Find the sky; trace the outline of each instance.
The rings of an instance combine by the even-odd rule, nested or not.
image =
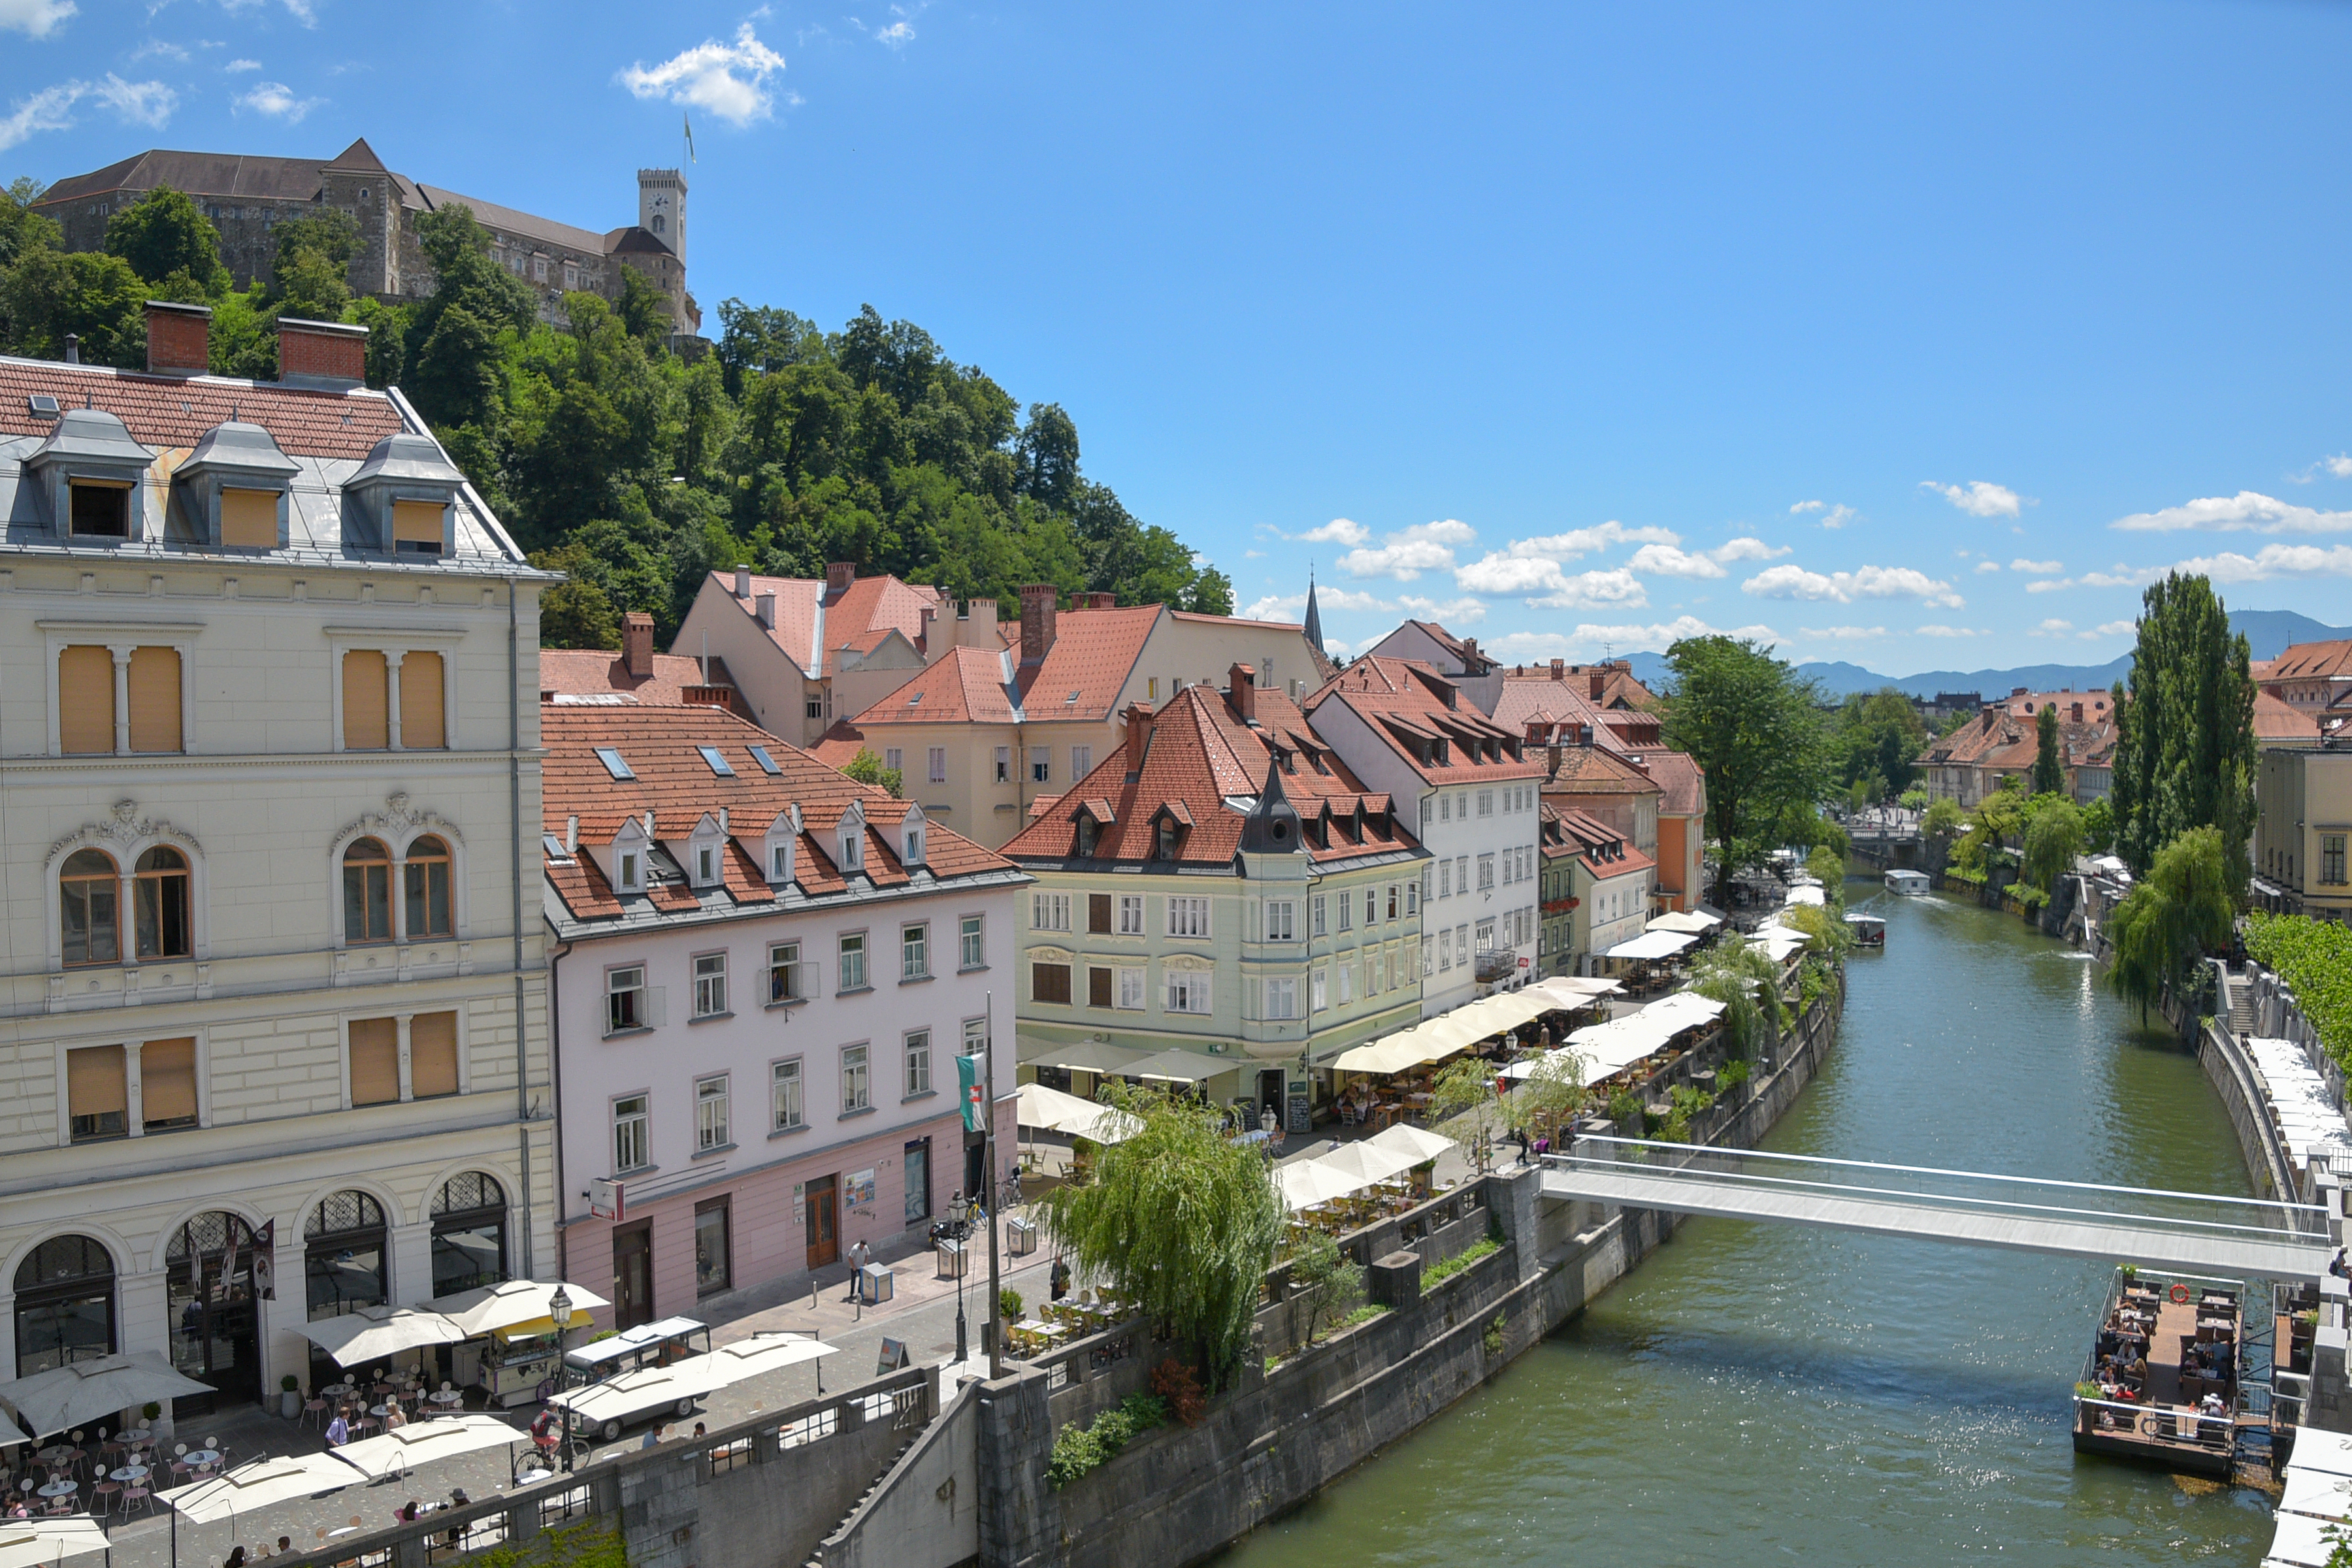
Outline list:
[[[353,5],[345,0],[0,0],[0,178],[58,179],[155,146],[328,158],[360,135],[408,176],[598,230],[635,220],[635,170],[678,163],[691,117],[689,284],[713,332],[721,299],[782,306],[835,328],[866,304],[922,326],[1024,402],[1059,402],[1078,424],[1085,471],[1231,575],[1244,612],[1295,616],[1312,569],[1333,650],[1360,650],[1408,615],[1434,619],[1511,660],[1626,653],[1709,628],[1762,637],[1795,659],[1847,659],[1889,674],[2109,659],[2126,649],[2142,586],[2175,565],[2209,573],[2232,608],[2282,608],[2352,623],[2352,329],[2342,61],[2352,58],[2352,6],[2308,3],[1675,5]]]

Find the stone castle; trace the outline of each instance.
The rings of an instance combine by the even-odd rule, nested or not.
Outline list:
[[[686,287],[688,184],[678,168],[639,170],[637,221],[600,234],[413,181],[388,169],[362,138],[330,160],[150,150],[94,172],[61,179],[46,191],[33,208],[60,224],[70,250],[101,249],[109,216],[160,185],[188,194],[220,231],[222,257],[240,289],[268,272],[275,256],[274,226],[334,206],[356,219],[362,241],[347,279],[352,290],[394,303],[417,300],[431,293],[435,279],[415,234],[418,216],[454,205],[466,205],[491,236],[493,258],[535,290],[543,320],[562,321],[563,292],[578,289],[617,301],[625,267],[634,268],[670,302],[673,333],[688,337],[699,331],[700,310]]]

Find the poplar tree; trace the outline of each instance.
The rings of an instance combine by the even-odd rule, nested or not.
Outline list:
[[[2037,717],[2037,753],[2032,777],[2032,794],[2038,795],[2060,793],[2063,787],[2063,759],[2059,723],[2054,704],[2045,704]]]
[[[2147,589],[2126,694],[2119,684],[2116,705],[2119,731],[2112,787],[2118,853],[2137,876],[2146,877],[2162,848],[2190,830],[2210,826],[2220,833],[2230,895],[2242,908],[2252,872],[2247,841],[2253,823],[2256,751],[2252,721],[2255,688],[2249,672],[2250,648],[2244,636],[2231,633],[2225,608],[2205,576],[2174,574]]]

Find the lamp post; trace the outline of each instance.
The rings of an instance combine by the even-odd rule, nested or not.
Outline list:
[[[573,1315],[573,1304],[564,1286],[559,1283],[549,1298],[549,1314],[557,1334],[557,1365],[552,1375],[559,1394],[563,1391],[565,1338]],[[570,1409],[568,1404],[562,1407],[561,1445],[562,1449],[562,1468],[568,1474],[573,1468],[573,1456],[570,1439]]]

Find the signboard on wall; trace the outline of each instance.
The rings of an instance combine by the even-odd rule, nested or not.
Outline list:
[[[851,1173],[846,1179],[845,1203],[851,1207],[871,1206],[875,1202],[877,1194],[877,1173],[874,1168],[867,1169]]]
[[[1303,1088],[1297,1088],[1288,1095],[1286,1121],[1286,1131],[1293,1133],[1305,1134],[1312,1131],[1311,1100],[1309,1093]]]
[[[625,1182],[612,1178],[593,1178],[590,1192],[590,1209],[593,1217],[616,1221],[625,1217]]]

